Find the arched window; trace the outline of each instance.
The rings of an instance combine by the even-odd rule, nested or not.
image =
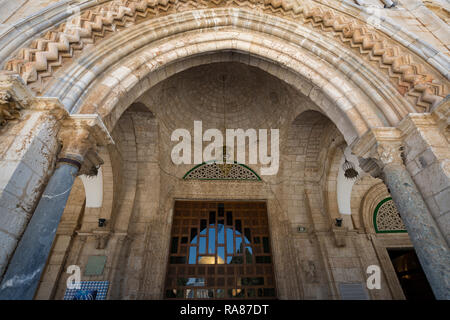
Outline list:
[[[234,164],[221,164],[214,161],[208,161],[210,162],[205,162],[196,166],[186,173],[183,178],[185,180],[236,180],[257,181],[261,181],[261,178],[251,169],[248,166],[234,162]]]
[[[396,233],[407,232],[402,220],[393,201],[391,197],[389,197],[379,202],[374,211],[373,220],[374,226],[376,233]]]

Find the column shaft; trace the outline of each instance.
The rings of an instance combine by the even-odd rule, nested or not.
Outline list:
[[[54,240],[56,232],[73,184],[79,169],[72,165],[61,163],[56,169],[49,181],[28,226],[25,231],[16,249],[0,286],[0,300],[33,299],[35,292],[37,288]]]
[[[450,253],[446,242],[439,230],[421,195],[415,185],[412,179],[404,166],[400,164],[388,164],[383,167],[384,178],[403,221],[428,280],[437,299],[450,299]]]

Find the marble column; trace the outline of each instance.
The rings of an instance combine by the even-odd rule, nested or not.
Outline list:
[[[46,187],[27,227],[11,259],[6,272],[0,285],[0,300],[23,300],[33,299],[50,252],[58,226],[75,179],[78,174],[85,174],[92,175],[96,173],[98,166],[103,163],[96,153],[96,145],[105,145],[112,141],[101,120],[97,116],[91,115],[82,116],[78,115],[70,117],[63,126],[59,134],[62,148],[57,161],[57,166]]]
[[[418,257],[424,271],[436,298],[439,299],[450,299],[450,252],[445,239],[442,235],[437,225],[407,170],[403,165],[386,165],[383,169],[383,174],[385,183],[388,187],[393,200],[400,214],[405,225]]]
[[[77,166],[65,163],[61,163],[56,169],[51,177],[35,211],[10,262],[6,273],[0,286],[0,300],[9,299],[32,299],[36,290],[54,239],[58,225],[62,215],[74,181],[79,170]]]
[[[448,100],[436,106],[432,113],[424,113],[410,114],[400,122],[398,128],[402,131],[404,138],[405,155],[404,160],[405,165],[412,178],[423,197],[440,230],[447,242],[450,246],[450,169],[449,165],[450,155],[450,132],[447,128],[447,123],[450,118],[450,96]]]
[[[450,252],[446,241],[439,229],[422,196],[403,163],[402,133],[395,129],[384,128],[377,130],[368,135],[371,139],[363,137],[353,149],[356,154],[366,156],[360,160],[360,166],[363,170],[384,181],[401,216],[425,274],[437,299],[450,299]]]
[[[55,155],[59,148],[56,134],[60,129],[61,121],[69,115],[57,98],[35,96],[18,75],[13,72],[0,71],[0,202],[0,283],[12,256],[37,204],[54,165]]]

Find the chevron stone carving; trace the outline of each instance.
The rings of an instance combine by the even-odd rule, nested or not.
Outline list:
[[[360,54],[377,63],[378,67],[384,70],[399,92],[415,105],[418,112],[425,112],[447,95],[447,84],[440,82],[426,69],[430,67],[417,62],[406,50],[388,40],[389,38],[353,18],[332,11],[332,9],[293,0],[114,0],[81,12],[80,16],[72,19],[47,32],[40,38],[34,40],[28,48],[22,48],[15,58],[6,63],[5,69],[19,73],[28,85],[53,75],[54,69],[61,66],[64,58],[72,58],[75,50],[83,50],[87,44],[92,44],[111,33],[117,32],[131,24],[136,24],[143,20],[165,13],[178,12],[194,8],[229,7],[244,7],[257,9],[269,13],[283,16],[332,34],[350,47],[358,49]]]

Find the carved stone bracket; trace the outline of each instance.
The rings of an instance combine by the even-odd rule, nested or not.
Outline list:
[[[105,146],[109,144],[114,144],[114,142],[105,126],[99,116],[95,114],[76,114],[70,116],[64,121],[58,137],[62,147],[59,155],[58,162],[67,163],[79,167],[79,176],[84,174],[89,176],[96,175],[99,167],[104,162],[98,155],[98,147]]]
[[[96,242],[96,249],[105,249],[108,243],[108,241],[110,237],[110,232],[108,231],[94,231]]]
[[[345,247],[346,245],[346,240],[348,229],[345,227],[337,227],[333,225],[331,229],[331,231],[333,235],[335,241],[335,245],[338,247]]]

